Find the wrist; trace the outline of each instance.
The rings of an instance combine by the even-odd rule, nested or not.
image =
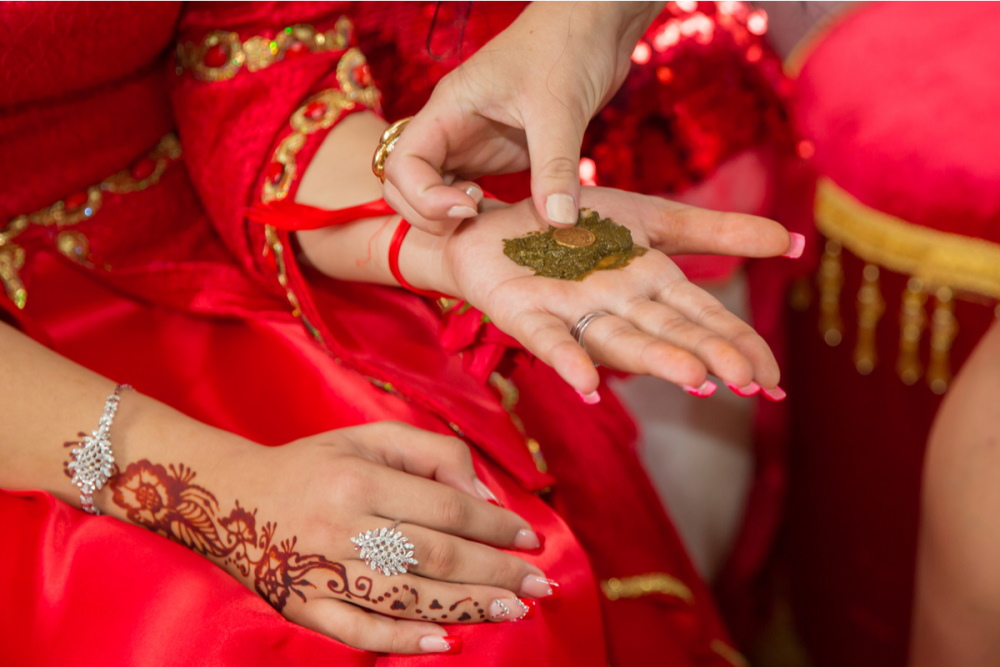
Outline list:
[[[436,235],[411,227],[406,233],[397,249],[390,248],[390,255],[396,250],[395,265],[399,273],[394,277],[406,280],[404,286],[422,292],[437,293],[443,296],[462,298],[460,291],[446,253],[449,246],[448,239],[451,235]],[[404,224],[401,219],[394,231],[395,238],[400,239],[400,226]]]

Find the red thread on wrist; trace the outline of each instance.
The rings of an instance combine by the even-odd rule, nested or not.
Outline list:
[[[388,261],[391,274],[401,287],[411,292],[424,296],[436,299],[449,299],[453,297],[439,292],[424,290],[415,287],[408,283],[402,275],[399,266],[399,258],[402,244],[405,237],[411,228],[410,222],[402,218],[391,239],[388,256]]]
[[[394,214],[393,210],[382,198],[341,209],[326,209],[299,203],[292,200],[285,200],[256,205],[246,210],[246,216],[256,222],[289,231],[299,231],[320,229],[325,227],[343,224],[366,218]]]

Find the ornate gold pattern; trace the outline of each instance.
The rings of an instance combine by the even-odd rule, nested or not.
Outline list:
[[[944,394],[952,378],[949,360],[949,355],[951,347],[958,330],[958,325],[954,314],[953,291],[947,287],[939,287],[935,293],[935,308],[931,323],[930,358],[926,378],[927,384],[935,394]]]
[[[840,294],[843,283],[843,272],[841,262],[841,255],[842,249],[840,243],[832,240],[828,240],[825,247],[818,274],[818,281],[820,297],[820,317],[819,328],[825,342],[831,346],[838,346],[843,337],[843,324],[840,313]]]
[[[145,189],[158,182],[167,168],[181,157],[181,147],[175,135],[169,134],[162,138],[153,150],[129,168],[120,171],[78,193],[32,213],[15,216],[0,228],[0,279],[9,298],[21,309],[26,305],[27,294],[18,274],[25,261],[24,250],[11,241],[33,226],[62,228],[72,226],[91,218],[102,208],[108,195],[121,195]],[[56,247],[65,255],[88,266],[89,242],[81,231],[60,231],[56,239]]]
[[[919,358],[919,346],[921,337],[927,321],[925,310],[925,303],[928,297],[923,284],[918,278],[910,278],[902,297],[900,320],[900,331],[899,356],[897,362],[897,373],[904,384],[911,385],[915,384],[924,371]]]
[[[857,296],[858,328],[858,337],[854,353],[854,361],[857,369],[861,374],[868,375],[873,371],[877,360],[876,345],[876,326],[885,309],[885,303],[879,288],[879,268],[872,264],[867,264],[863,271],[863,280]]]
[[[212,31],[199,43],[186,42],[177,44],[178,75],[189,70],[197,80],[213,82],[231,79],[245,67],[249,72],[256,72],[300,53],[315,53],[344,50],[350,42],[353,32],[353,24],[345,17],[340,17],[333,29],[323,32],[319,31],[312,25],[298,24],[281,29],[274,36],[256,35],[242,41],[237,33],[226,31]]]
[[[665,573],[652,573],[643,575],[621,578],[611,578],[601,582],[601,588],[606,597],[612,602],[624,598],[636,598],[648,595],[659,594],[680,598],[688,603],[692,603],[694,598],[692,591],[683,582]]]
[[[279,283],[285,290],[286,297],[292,307],[292,316],[299,318],[309,333],[316,341],[325,346],[323,338],[318,329],[303,315],[298,297],[289,285],[288,273],[285,255],[285,248],[276,229],[269,225],[264,225],[266,245],[263,254],[273,253],[277,269],[277,278]]]

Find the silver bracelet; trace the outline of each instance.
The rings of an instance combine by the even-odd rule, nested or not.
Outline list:
[[[93,494],[100,490],[115,472],[115,462],[109,437],[109,432],[119,405],[121,392],[132,387],[126,384],[119,384],[107,400],[97,428],[76,447],[71,450],[67,469],[73,473],[72,483],[79,487],[82,510],[94,515],[101,513],[93,504]]]

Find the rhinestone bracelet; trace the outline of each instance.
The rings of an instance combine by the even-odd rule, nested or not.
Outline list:
[[[101,512],[93,504],[93,494],[100,490],[114,473],[115,465],[109,434],[120,400],[120,395],[123,390],[134,388],[126,384],[119,384],[107,400],[97,428],[70,452],[70,461],[67,466],[68,470],[73,473],[72,481],[81,491],[80,497],[82,509],[91,514],[97,515]]]

